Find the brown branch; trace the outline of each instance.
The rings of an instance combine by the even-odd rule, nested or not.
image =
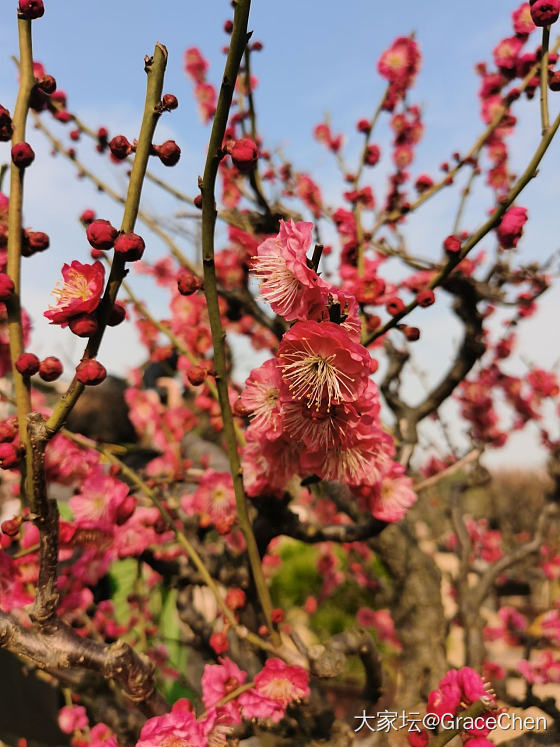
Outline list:
[[[471,462],[478,459],[481,454],[481,450],[475,448],[466,455],[446,468],[435,474],[423,480],[418,481],[413,485],[415,492],[418,492],[426,489],[437,483],[441,480],[455,473],[460,470]]]
[[[448,278],[445,284],[445,288],[456,296],[454,311],[464,324],[464,332],[463,339],[450,368],[439,383],[414,410],[414,420],[418,422],[437,410],[442,403],[450,396],[458,384],[463,381],[474,365],[484,353],[486,349],[483,339],[483,318],[477,309],[478,295],[473,284],[469,279],[458,275]]]
[[[106,679],[113,679],[118,682],[125,695],[142,709],[145,714],[150,716],[167,712],[168,704],[154,689],[153,674],[154,666],[146,657],[137,654],[125,643],[121,641],[110,644],[100,643],[80,636],[70,627],[59,620],[54,621],[45,632],[24,628],[9,615],[0,611],[0,647],[5,648],[20,657],[31,662],[41,669],[47,669],[53,672],[77,668],[100,672]]]
[[[340,543],[344,543],[362,541],[377,536],[388,526],[387,522],[381,521],[371,516],[355,522],[346,524],[329,524],[321,525],[310,522],[303,522],[283,501],[266,496],[254,501],[258,511],[258,516],[254,524],[254,529],[258,544],[260,554],[264,554],[271,540],[278,536],[288,536],[303,542],[310,544],[330,541]]]
[[[539,516],[534,536],[532,540],[512,550],[489,567],[473,591],[473,605],[478,609],[490,591],[497,578],[510,567],[521,562],[533,554],[538,553],[543,543],[545,533],[553,517],[558,517],[558,506],[553,503],[546,503]]]
[[[59,598],[57,583],[59,516],[57,501],[48,498],[45,471],[45,452],[47,437],[44,417],[39,413],[33,412],[28,415],[28,428],[30,449],[32,458],[33,509],[36,515],[34,522],[39,532],[39,569],[34,604],[30,616],[41,630],[47,630],[52,624],[56,625],[56,614]]]

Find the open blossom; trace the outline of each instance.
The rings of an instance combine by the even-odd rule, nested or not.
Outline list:
[[[323,479],[342,482],[352,486],[366,485],[371,486],[378,482],[387,471],[390,466],[394,447],[392,438],[381,430],[379,426],[360,423],[353,431],[348,433],[348,439],[341,445],[328,450],[321,450],[314,452],[308,451],[301,456],[301,465],[302,469],[317,475]]]
[[[269,719],[275,722],[280,721],[284,715],[288,704],[309,696],[308,673],[304,669],[298,666],[288,666],[281,659],[273,658],[267,660],[264,667],[255,677],[255,688],[248,691],[239,696],[238,701],[241,707],[244,718]]]
[[[288,481],[299,469],[300,446],[294,440],[283,437],[272,440],[265,438],[259,438],[258,434],[252,431],[252,425],[246,431],[247,443],[243,450],[243,478],[246,494],[253,497],[266,492],[273,493],[280,493]]]
[[[379,520],[390,522],[399,521],[406,513],[409,507],[415,503],[417,499],[416,494],[412,488],[412,481],[405,474],[405,467],[397,463],[393,463],[390,470],[374,488],[373,493],[369,501],[369,505],[372,515]]]
[[[230,473],[219,473],[212,470],[207,470],[201,480],[194,494],[184,496],[181,501],[181,505],[187,514],[198,513],[201,528],[213,525],[219,533],[224,534],[229,532],[236,520],[236,507],[232,479]]]
[[[282,433],[279,399],[280,389],[282,382],[279,370],[275,360],[271,359],[252,371],[246,382],[244,391],[241,396],[241,402],[250,412],[252,420],[251,426],[254,431],[268,438],[274,439]]]
[[[31,603],[34,599],[25,591],[24,584],[24,580],[13,559],[6,553],[0,550],[0,610],[7,613]]]
[[[306,670],[298,666],[289,666],[283,661],[277,658],[267,659],[263,669],[255,677],[255,688],[257,692],[271,699],[276,700],[285,705],[291,702],[307,697],[309,693],[309,676]]]
[[[212,708],[222,698],[235,690],[245,682],[247,674],[228,658],[221,658],[219,665],[206,665],[201,680],[204,706],[208,709]],[[231,723],[241,723],[241,718],[238,702],[235,700],[219,707],[227,716]]]
[[[86,710],[83,706],[75,705],[65,706],[60,709],[58,716],[58,724],[61,730],[62,731],[67,734],[72,734],[75,730],[84,729],[88,726],[88,719]]]
[[[129,493],[129,487],[124,483],[105,473],[101,466],[96,466],[84,480],[80,494],[71,497],[69,503],[77,523],[98,523],[111,525],[116,522],[119,510]]]
[[[531,7],[529,2],[523,2],[519,7],[512,12],[513,27],[516,34],[530,34],[536,28],[531,16]]]
[[[448,714],[455,716],[471,704],[481,699],[488,703],[488,709],[487,716],[491,715],[491,709],[495,703],[494,699],[485,688],[484,682],[479,674],[469,667],[463,667],[459,670],[450,670],[439,683],[438,688],[429,694],[427,712],[435,714],[441,717]],[[480,727],[477,722],[475,727],[464,729],[470,734],[486,736],[492,729],[484,724]]]
[[[225,744],[225,740],[211,742],[210,739],[215,736],[215,714],[208,714],[212,717],[199,721],[191,709],[191,703],[185,699],[180,699],[173,705],[171,713],[151,718],[144,724],[136,747],[207,747],[211,744]]]
[[[319,409],[308,407],[305,401],[292,399],[284,387],[281,399],[281,419],[283,430],[287,436],[301,442],[312,451],[316,451],[332,449],[347,442],[350,434],[361,423],[373,423],[379,412],[379,400],[377,388],[373,381],[369,380],[367,389],[359,399],[352,403],[333,404],[329,409],[324,403]]]
[[[520,40],[517,36],[513,36],[500,41],[493,51],[494,60],[498,68],[505,70],[511,70],[515,69],[516,63],[524,42]]]
[[[333,404],[356,401],[365,391],[372,365],[369,353],[365,348],[353,340],[345,329],[336,323],[307,321],[296,323],[284,336],[278,350],[278,361],[283,381],[289,389],[292,398],[304,400],[308,406],[318,409],[323,405],[330,409]]]
[[[307,307],[320,296],[319,279],[314,270],[308,267],[306,253],[311,245],[313,224],[301,222],[296,223],[280,221],[280,230],[277,236],[269,238],[259,245],[253,266],[253,271],[261,281],[260,290],[261,295],[270,305],[273,311],[279,314],[289,321],[307,318]]]
[[[409,37],[398,37],[393,43],[389,49],[383,52],[378,62],[377,68],[380,75],[393,83],[401,83],[407,86],[412,85],[415,77],[420,67],[421,57],[417,43]]]
[[[99,260],[92,264],[83,264],[75,259],[70,265],[64,264],[62,270],[63,279],[52,292],[58,299],[56,306],[51,306],[43,314],[54,324],[66,325],[71,317],[84,313],[92,313],[98,306],[103,292],[105,269]]]

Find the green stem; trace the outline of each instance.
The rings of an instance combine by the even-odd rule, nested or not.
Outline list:
[[[10,166],[10,193],[8,217],[8,233],[7,272],[14,284],[14,295],[6,302],[8,321],[8,327],[15,397],[16,401],[20,440],[25,447],[25,461],[22,473],[22,497],[25,504],[29,506],[32,496],[32,457],[29,436],[27,430],[27,416],[31,410],[30,389],[29,378],[21,375],[15,367],[15,362],[24,351],[21,300],[21,266],[23,193],[25,168],[19,168],[12,162]],[[12,145],[25,141],[26,124],[31,93],[34,85],[31,20],[18,19],[19,50],[21,59],[19,88],[12,122],[13,126]]]
[[[147,76],[147,87],[143,119],[129,182],[121,227],[121,231],[127,233],[133,231],[138,213],[143,183],[146,171],[155,129],[161,113],[158,106],[162,95],[164,75],[167,61],[167,49],[158,42],[155,47],[154,56],[145,60],[145,69]],[[97,354],[107,325],[107,321],[119,289],[126,273],[125,262],[119,255],[115,255],[104,295],[98,311],[99,323],[99,330],[88,342],[82,359],[94,358]],[[84,389],[84,386],[75,376],[68,389],[56,405],[47,422],[48,436],[52,437],[60,428]]]
[[[468,198],[471,192],[473,183],[477,175],[477,170],[474,166],[463,190],[451,233],[455,235],[458,233]]]
[[[460,252],[449,258],[447,263],[432,279],[428,285],[432,290],[440,284],[484,237],[493,228],[498,225],[503,215],[525,187],[536,175],[538,166],[550,144],[560,125],[560,113],[543,136],[535,153],[524,172],[506,196],[499,203],[490,217],[465,243]],[[364,340],[363,344],[367,346],[396,326],[399,321],[417,307],[418,303],[415,299],[407,305],[401,312],[393,317],[382,327]]]
[[[541,114],[542,134],[545,134],[549,126],[548,90],[548,72],[549,50],[548,52],[550,33],[550,26],[544,26],[542,33],[541,60],[540,65],[540,106]]]
[[[274,643],[279,643],[279,638],[272,625],[272,603],[263,572],[260,557],[251,524],[244,488],[233,417],[229,400],[225,348],[225,336],[220,317],[214,255],[214,236],[217,213],[215,202],[215,184],[220,161],[223,156],[222,145],[232,100],[234,87],[245,47],[249,38],[247,27],[251,0],[238,0],[235,6],[233,29],[215,116],[213,123],[201,186],[202,202],[202,245],[205,292],[213,342],[216,383],[218,389],[226,446],[233,482],[239,524],[244,536],[256,591]]]

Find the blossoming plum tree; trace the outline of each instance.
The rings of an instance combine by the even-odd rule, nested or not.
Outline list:
[[[421,65],[420,45],[413,36],[399,36],[379,58],[376,69],[386,85],[374,113],[355,124],[362,146],[358,164],[348,166],[343,134],[334,134],[329,121],[318,123],[313,135],[337,160],[344,184],[339,206],[328,206],[315,179],[268,149],[258,128],[251,63],[263,46],[248,33],[250,0],[237,0],[223,31],[230,37],[220,91],[209,82],[209,65],[198,47],[187,48],[184,60],[202,118],[211,128],[205,166],[195,196],[151,173],[150,158],[172,168],[182,155],[174,139],[155,144],[158,121],[178,108],[177,98],[163,89],[168,50],[159,42],[144,63],[148,86],[139,137],[92,129],[70,110],[66,95],[32,54],[32,26],[46,13],[42,0],[18,0],[19,92],[13,113],[0,106],[0,140],[11,143],[10,196],[0,195],[0,371],[11,383],[2,395],[9,409],[0,424],[2,487],[20,502],[16,514],[3,520],[0,555],[0,646],[33,665],[66,697],[57,723],[73,745],[214,746],[269,732],[282,744],[351,743],[356,712],[421,707],[428,716],[482,716],[480,724],[439,731],[433,719],[406,735],[411,745],[441,745],[458,734],[472,747],[489,744],[490,717],[509,706],[537,706],[560,729],[559,703],[536,692],[533,686],[560,682],[560,606],[551,598],[545,609],[501,603],[508,584],[556,583],[560,575],[558,516],[560,441],[551,434],[547,411],[559,408],[557,375],[534,364],[523,378],[504,368],[515,346],[514,329],[535,313],[538,299],[552,283],[553,263],[521,265],[515,253],[530,215],[516,200],[534,176],[560,124],[549,115],[549,92],[558,90],[558,40],[550,47],[550,29],[560,13],[559,0],[524,2],[512,12],[513,34],[496,44],[492,67],[479,63],[482,132],[469,151],[441,164],[441,177],[410,173],[425,126],[411,93]],[[87,342],[68,383],[48,388],[64,372],[59,358],[33,354],[21,280],[22,259],[49,248],[49,236],[23,227],[24,181],[33,178],[34,151],[25,138],[28,117],[82,176],[124,206],[120,228],[88,208],[80,216],[92,261],[69,258],[43,316]],[[467,511],[467,496],[489,482],[480,457],[506,443],[510,429],[535,424],[550,455],[551,486],[535,522],[512,536]],[[133,318],[160,390],[133,370],[124,396],[137,444],[108,444],[87,421],[75,432],[76,414],[108,374],[99,356],[107,329]],[[443,293],[450,295],[464,334],[442,379],[412,406],[402,381],[422,329],[410,324],[409,314],[436,304]],[[408,247],[401,232],[408,218],[465,172],[469,172],[451,234],[437,236],[438,256],[424,257]],[[201,229],[200,255],[193,261],[180,247],[181,238],[143,210],[141,196],[145,179],[196,210]],[[522,175],[511,173],[507,145],[515,130],[514,104],[522,97],[539,100],[541,131]],[[124,198],[81,160],[76,143],[90,137],[100,157],[131,166]],[[495,640],[526,647],[516,672],[527,681],[523,697],[512,696],[505,667],[490,658],[488,645]],[[392,134],[392,170],[384,198],[376,199],[369,173],[386,155],[371,137],[384,117]],[[169,318],[162,320],[137,296],[127,277],[134,268],[152,277],[169,297]],[[268,355],[240,387],[233,380],[229,332]],[[460,228],[465,204],[482,174],[495,196],[489,214],[475,230]],[[470,443],[461,453],[448,435],[442,406],[452,397],[459,403]],[[348,677],[353,655],[362,661],[361,683],[343,715],[336,706],[337,682]],[[435,417],[448,437],[448,452],[435,455],[422,424]],[[436,547],[456,555],[444,608]],[[138,225],[148,226],[170,249],[165,258],[152,256]],[[446,639],[451,625],[463,632],[460,662],[447,654]],[[484,237],[497,239],[493,256],[473,252]],[[227,245],[216,252],[216,221],[227,226]],[[50,128],[70,124],[68,149]],[[491,322],[498,306],[506,313],[503,331]],[[399,280],[385,270],[391,258],[400,262]],[[492,612],[500,625],[486,624]]]

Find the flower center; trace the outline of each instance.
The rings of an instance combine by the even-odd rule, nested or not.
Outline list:
[[[91,294],[90,293],[87,278],[82,274],[72,269],[68,273],[68,279],[53,289],[52,293],[59,298],[60,301],[69,301],[73,299],[79,299],[83,301],[87,300]]]
[[[293,398],[298,400],[307,399],[309,408],[313,406],[318,410],[326,395],[326,409],[329,410],[332,404],[355,399],[350,385],[355,380],[335,365],[336,354],[324,355],[313,352],[308,342],[304,340],[304,349],[279,354],[286,361],[282,366],[283,377],[287,383]]]

